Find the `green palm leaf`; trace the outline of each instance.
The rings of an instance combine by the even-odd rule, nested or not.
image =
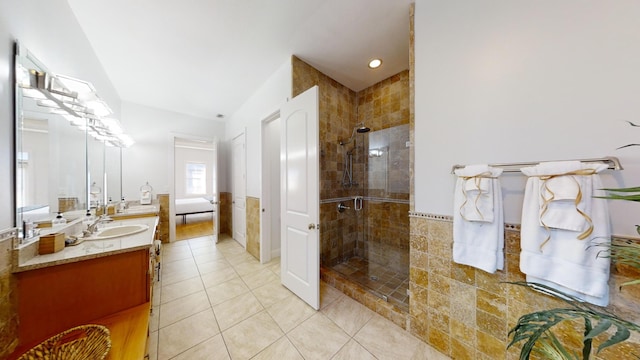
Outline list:
[[[539,311],[523,315],[514,328],[509,331],[509,335],[512,339],[508,346],[508,348],[521,341],[525,342],[521,349],[520,356],[521,360],[529,359],[536,345],[542,342],[553,342],[552,338],[548,335],[553,327],[566,320],[582,319],[585,325],[582,354],[584,360],[589,359],[591,355],[592,343],[595,337],[602,338],[602,342],[598,347],[597,352],[624,341],[630,337],[630,331],[640,332],[640,326],[622,319],[606,311],[576,300],[576,298],[540,284],[524,282],[517,282],[512,284],[531,288],[558,298],[569,304],[571,308],[562,308]],[[609,335],[606,331],[614,326],[616,330],[613,335]],[[592,326],[593,322],[597,322],[596,327]]]

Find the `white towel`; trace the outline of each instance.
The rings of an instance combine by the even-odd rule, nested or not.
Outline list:
[[[590,303],[606,307],[609,299],[609,290],[608,286],[610,259],[596,256],[602,249],[594,244],[610,242],[610,227],[606,200],[593,197],[603,194],[599,190],[602,186],[598,173],[608,167],[603,164],[591,164],[574,161],[542,163],[536,166],[520,169],[528,177],[523,204],[521,232],[521,249],[520,270],[527,275],[527,281],[541,283]],[[550,201],[549,190],[555,194],[555,199]],[[580,193],[582,197],[576,206],[576,197]],[[543,212],[546,202],[548,211]]]
[[[457,263],[473,266],[490,273],[504,269],[504,226],[501,189],[498,177],[502,174],[502,169],[493,168],[486,165],[471,165],[461,169],[457,169],[454,173],[458,176],[454,196],[453,229],[453,260]]]

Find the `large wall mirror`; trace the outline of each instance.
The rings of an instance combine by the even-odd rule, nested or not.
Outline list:
[[[111,113],[107,105],[101,101],[90,83],[54,74],[22,45],[16,44],[15,128],[16,132],[16,169],[15,174],[16,224],[23,238],[31,237],[31,233],[24,234],[23,228],[25,223],[50,222],[60,211],[68,221],[83,216],[87,210],[106,204],[108,200],[119,201],[121,197],[121,148],[131,145],[133,141],[123,133],[117,120],[103,117]],[[83,86],[94,92],[89,96],[80,94]],[[101,110],[102,105],[108,111]]]
[[[59,211],[71,216],[76,212],[86,209],[87,190],[86,153],[86,119],[76,118],[73,123],[54,107],[48,106],[47,98],[32,89],[16,86],[16,197],[16,226],[21,229],[24,222],[46,221]],[[24,69],[42,72],[47,72],[46,68],[27,50],[16,45],[16,75],[18,70],[24,74]]]

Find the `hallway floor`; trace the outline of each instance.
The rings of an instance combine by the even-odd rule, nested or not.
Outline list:
[[[215,245],[211,236],[206,236],[163,245],[161,281],[154,286],[154,310],[151,318],[150,351],[151,359],[348,359],[448,359],[446,357],[387,320],[331,287],[321,282],[321,311],[315,311],[279,283],[280,265],[278,259],[263,266],[232,239],[224,238]]]

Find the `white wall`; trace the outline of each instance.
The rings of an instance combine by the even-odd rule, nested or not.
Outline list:
[[[52,71],[91,81],[105,101],[107,101],[118,115],[120,110],[120,99],[106,75],[65,0],[32,1],[10,0],[0,0],[0,129],[0,184],[0,229],[12,227],[14,222],[13,184],[14,180],[13,161],[13,139],[14,119],[13,108],[13,41],[18,40],[38,57]]]
[[[122,125],[126,132],[131,134],[135,142],[132,147],[123,149],[122,174],[123,178],[123,194],[127,200],[139,200],[139,188],[147,182],[154,188],[153,196],[159,193],[169,193],[173,173],[169,173],[174,159],[169,157],[170,150],[173,146],[173,136],[215,139],[221,139],[225,133],[225,123],[222,121],[195,117],[140,105],[127,102],[122,102]],[[227,169],[222,168],[220,173],[224,173]]]
[[[203,148],[197,149],[192,148],[176,147],[174,155],[175,161],[174,174],[175,172],[175,195],[176,199],[194,197],[201,197],[205,194],[191,195],[186,195],[186,169],[187,163],[192,162],[204,164],[206,167],[206,195],[213,195],[213,188],[212,184],[213,174],[213,159],[216,155],[213,149],[207,149]],[[195,143],[190,146],[197,146]]]
[[[416,91],[415,96],[415,155],[416,211],[451,216],[454,178],[450,173],[452,164],[494,163],[589,158],[609,155],[618,156],[626,170],[602,175],[606,186],[640,186],[640,148],[615,149],[622,145],[639,142],[640,129],[629,127],[624,121],[640,122],[640,20],[640,2],[636,0],[618,0],[611,2],[596,0],[575,0],[505,1],[499,0],[453,1],[417,0],[415,18]],[[503,178],[505,193],[505,222],[519,223],[524,176],[508,175]],[[615,234],[634,234],[638,207],[625,202],[609,202]]]
[[[247,196],[261,198],[261,166],[262,156],[261,125],[262,121],[275,112],[291,97],[292,89],[292,71],[290,58],[288,58],[279,68],[227,121],[226,138],[228,142],[246,129],[247,179]],[[228,189],[231,189],[231,174],[228,174],[227,180],[229,184]]]

